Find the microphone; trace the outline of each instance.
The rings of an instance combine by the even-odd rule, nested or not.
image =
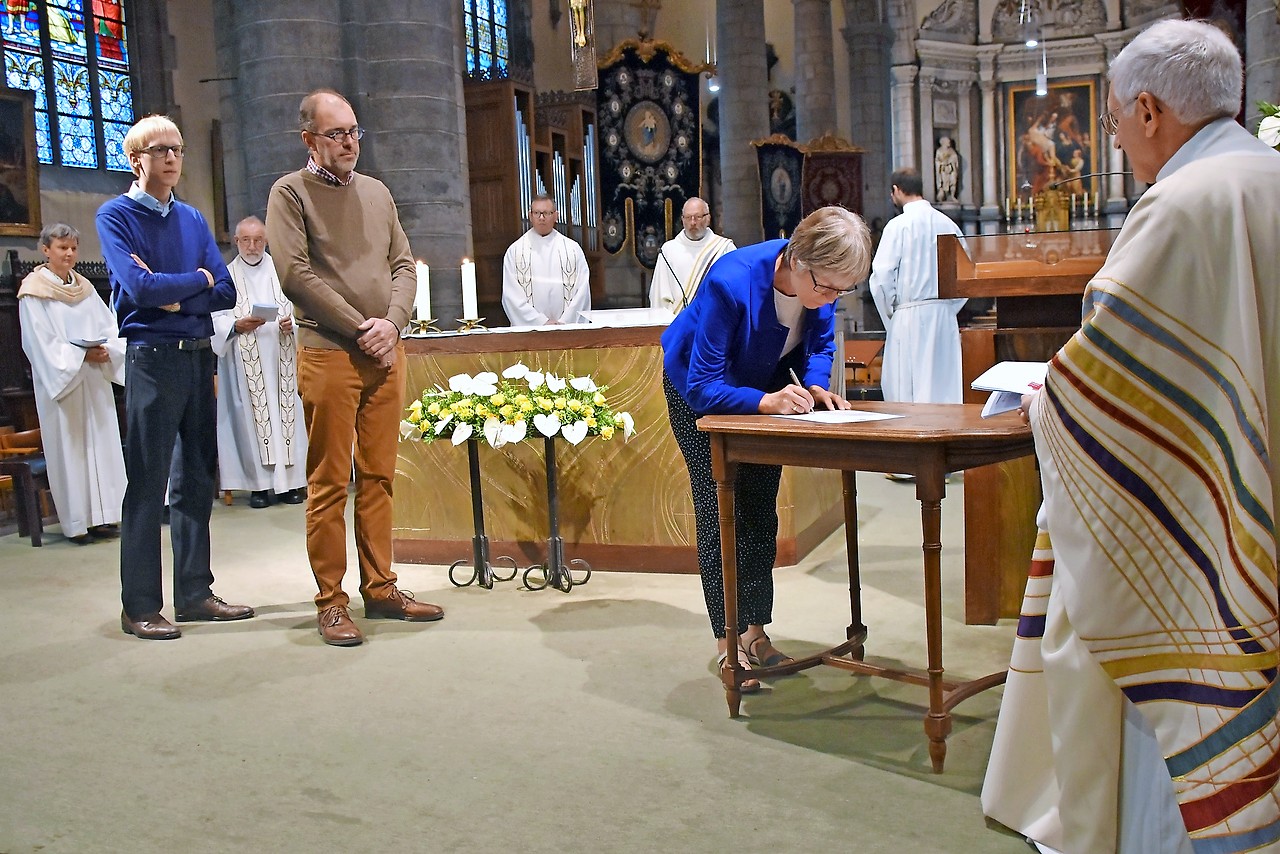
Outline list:
[[[1101,172],[1090,173],[1061,180],[1048,185],[1047,189],[1053,189],[1063,184],[1094,177],[1113,175],[1131,175],[1132,171],[1105,171]]]

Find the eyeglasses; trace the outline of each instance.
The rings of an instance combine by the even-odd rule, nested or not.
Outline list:
[[[682,221],[697,221],[710,218],[710,213],[686,215],[682,215]]]
[[[139,154],[144,153],[154,158],[166,158],[171,151],[175,157],[180,158],[185,156],[186,145],[155,145],[140,149]]]
[[[350,129],[339,129],[322,133],[314,131],[308,131],[316,136],[324,137],[335,143],[342,143],[348,138],[354,141],[360,141],[365,134],[365,130],[361,127],[357,126]]]
[[[812,270],[809,270],[814,289],[821,293],[835,294],[837,299],[852,293],[856,290],[856,286],[851,288],[842,289],[819,283]]]
[[[555,216],[556,210],[545,211],[533,210],[529,212],[533,218],[547,218]]]
[[[1114,136],[1118,129],[1120,110],[1129,104],[1137,100],[1136,97],[1124,104],[1099,116],[1099,123],[1103,132],[1108,135]]]

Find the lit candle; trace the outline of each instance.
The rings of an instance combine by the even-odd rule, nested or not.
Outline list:
[[[1071,216],[1075,216],[1076,202],[1076,196],[1073,192],[1070,196],[1070,212]]]
[[[1006,217],[1012,216],[1013,209],[1010,197],[1006,197],[1005,209]]]
[[[1029,217],[1034,218],[1035,209],[1034,206],[1034,195],[1029,198],[1029,206],[1028,204],[1029,212]]]
[[[429,282],[430,274],[429,266],[421,260],[417,260],[416,265],[417,285],[414,302],[415,319],[422,320],[430,319],[431,315],[430,294],[430,286]]]
[[[461,265],[463,312],[463,319],[473,320],[478,318],[476,271],[475,262],[469,259],[464,259]]]

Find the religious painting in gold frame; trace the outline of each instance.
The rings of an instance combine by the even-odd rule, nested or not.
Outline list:
[[[41,220],[39,186],[39,169],[35,133],[34,93],[26,90],[0,88],[0,236],[38,236],[41,229]]]
[[[1054,185],[1069,196],[1097,192],[1097,178],[1080,178],[1099,171],[1100,142],[1097,116],[1099,111],[1096,82],[1091,79],[1050,82],[1045,96],[1037,95],[1034,83],[1009,83],[1006,90],[1006,140],[1007,174],[1006,195],[1010,200],[1026,199]]]

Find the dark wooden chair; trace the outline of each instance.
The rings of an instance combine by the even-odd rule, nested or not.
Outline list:
[[[0,434],[0,476],[11,478],[19,536],[30,536],[33,548],[43,546],[43,497],[49,494],[46,463],[43,453],[39,428],[15,433]]]

